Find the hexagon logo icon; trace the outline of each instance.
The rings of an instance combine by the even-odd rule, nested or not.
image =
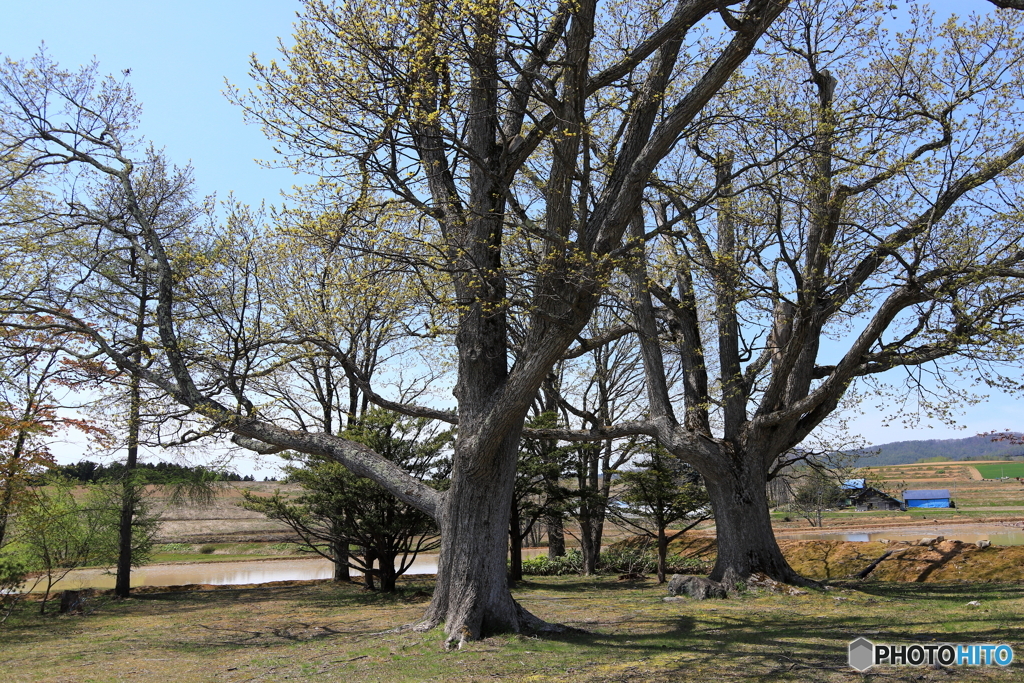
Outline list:
[[[848,662],[851,667],[862,672],[870,668],[873,664],[874,644],[865,638],[861,637],[849,643],[848,658]]]

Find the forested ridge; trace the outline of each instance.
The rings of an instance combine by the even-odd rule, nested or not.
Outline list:
[[[910,464],[926,458],[943,457],[953,460],[990,459],[1001,459],[1013,457],[1024,457],[1024,445],[1016,444],[1009,441],[999,441],[985,435],[978,435],[962,439],[939,439],[903,441],[884,444],[860,450],[861,456],[856,463],[861,466],[872,466]]]

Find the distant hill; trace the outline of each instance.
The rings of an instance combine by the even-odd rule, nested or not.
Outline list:
[[[1005,459],[1015,457],[1024,457],[1024,445],[1013,444],[1006,441],[992,441],[992,437],[984,436],[975,436],[962,439],[901,441],[876,446],[860,451],[862,455],[856,462],[856,466],[876,466],[910,464],[929,458],[942,457],[952,460],[976,460]]]

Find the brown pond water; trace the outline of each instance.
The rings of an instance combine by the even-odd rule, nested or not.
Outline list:
[[[131,577],[131,587],[148,586],[168,586],[194,584],[227,585],[252,584],[291,580],[329,579],[333,576],[333,564],[321,558],[287,559],[272,559],[195,563],[153,564],[133,569]],[[75,570],[54,586],[53,590],[75,590],[85,588],[109,589],[115,586],[115,576],[99,568]],[[433,574],[437,572],[437,554],[424,554],[418,556],[406,574]],[[524,559],[532,558],[547,552],[546,548],[531,548],[522,550]],[[45,583],[34,587],[40,593],[45,587]]]

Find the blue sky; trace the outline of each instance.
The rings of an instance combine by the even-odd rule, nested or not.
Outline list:
[[[279,36],[289,36],[298,4],[287,0],[224,0],[160,2],[97,0],[16,2],[3,0],[0,24],[0,54],[22,60],[35,54],[44,42],[49,55],[62,66],[69,69],[96,59],[102,73],[117,73],[131,68],[130,81],[144,107],[141,134],[166,150],[169,158],[179,165],[192,162],[200,192],[224,198],[231,190],[246,203],[277,202],[280,188],[287,188],[296,182],[290,171],[260,169],[253,159],[273,157],[271,147],[257,126],[244,125],[240,110],[224,98],[225,79],[248,88],[248,59],[253,52],[266,60],[275,54]]]
[[[223,97],[225,79],[246,89],[249,54],[256,53],[263,61],[275,56],[279,36],[288,37],[299,4],[288,0],[181,0],[158,3],[118,0],[3,0],[0,12],[0,54],[22,60],[33,55],[44,41],[51,57],[68,69],[96,58],[105,74],[131,69],[131,82],[144,106],[141,133],[164,149],[176,164],[192,163],[199,192],[225,198],[230,191],[247,204],[280,203],[279,190],[300,181],[288,170],[259,168],[254,159],[272,157],[272,148],[256,126],[243,124],[241,112]],[[935,423],[932,428],[880,427],[874,414],[853,421],[854,428],[874,443],[921,438],[960,438],[989,430],[1021,427],[1016,419],[1024,404],[1001,396],[964,414],[965,430],[954,430]],[[930,3],[941,16],[951,12],[992,11],[992,6],[982,0],[948,0]],[[240,463],[240,471],[252,472],[250,465]]]

